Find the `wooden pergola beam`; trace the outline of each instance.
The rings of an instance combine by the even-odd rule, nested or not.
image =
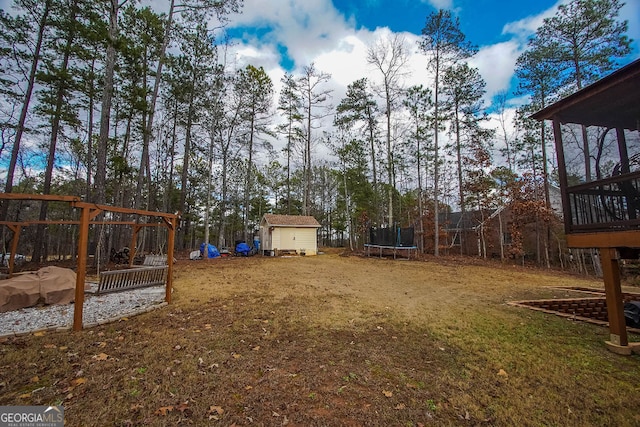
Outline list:
[[[28,221],[19,222],[11,221],[0,221],[0,225],[15,226],[26,226],[43,224],[44,225],[80,225],[82,220],[30,220]],[[156,227],[164,224],[158,222],[154,223],[138,224],[133,221],[89,221],[89,225],[128,225],[132,226],[136,225],[152,227]]]

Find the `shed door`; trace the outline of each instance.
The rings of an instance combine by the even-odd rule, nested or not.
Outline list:
[[[298,249],[296,242],[296,228],[281,228],[281,237],[280,248],[285,250],[290,249]]]

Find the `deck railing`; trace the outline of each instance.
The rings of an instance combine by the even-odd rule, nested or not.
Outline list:
[[[567,188],[567,199],[569,212],[565,212],[565,220],[569,233],[608,231],[620,231],[636,229],[640,226],[640,172],[634,172],[578,185]]]

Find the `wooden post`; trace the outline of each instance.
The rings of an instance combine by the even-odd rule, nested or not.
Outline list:
[[[19,240],[22,225],[7,225],[13,231],[13,235],[11,247],[11,253],[8,261],[9,273],[9,277],[12,277],[15,265],[15,258],[17,251]]]
[[[558,169],[558,175],[560,183],[562,204],[564,215],[563,214],[564,219],[565,233],[570,233],[572,230],[572,212],[568,190],[568,179],[565,164],[566,166],[565,160],[561,126],[560,122],[557,118],[553,118],[553,128],[558,165],[562,165]]]
[[[141,228],[138,224],[132,226],[132,235],[130,244],[129,261],[129,267],[132,267],[133,265],[136,254],[138,232],[139,232]]]
[[[86,274],[87,258],[87,252],[89,228],[90,217],[91,211],[90,207],[85,205],[81,209],[81,218],[78,245],[77,267],[76,274],[76,282],[74,308],[74,315],[73,330],[78,331],[82,330],[83,324],[83,314],[84,290]]]
[[[600,253],[605,286],[606,298],[610,335],[610,341],[606,343],[609,349],[617,353],[630,354],[631,350],[628,346],[628,340],[623,305],[623,300],[621,288],[619,263],[618,260],[619,256],[616,248],[601,248]]]
[[[168,268],[167,273],[166,288],[165,301],[171,304],[172,294],[173,262],[174,256],[175,232],[177,227],[177,217],[172,217],[168,222],[165,218],[165,222],[167,222],[168,234],[167,262]]]

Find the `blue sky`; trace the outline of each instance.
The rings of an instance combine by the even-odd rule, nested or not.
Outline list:
[[[451,3],[450,8],[456,11],[461,23],[462,30],[473,43],[480,44],[488,44],[497,42],[504,38],[501,34],[505,23],[516,21],[528,16],[535,15],[554,6],[556,0],[521,1],[461,0]],[[374,28],[388,26],[393,32],[404,31],[418,33],[424,25],[426,16],[437,8],[434,5],[416,0],[333,0],[334,6],[348,17],[354,17],[357,27]],[[446,7],[448,2],[441,2],[442,6]]]
[[[417,44],[427,16],[439,8],[451,9],[459,18],[462,30],[470,41],[479,47],[479,53],[470,61],[471,65],[477,67],[487,83],[486,104],[490,104],[497,93],[507,91],[514,104],[521,102],[512,95],[516,83],[513,77],[515,62],[526,46],[527,38],[532,35],[544,18],[553,15],[558,5],[567,0],[523,0],[516,1],[480,0],[245,0],[243,14],[231,18],[230,34],[235,37],[238,62],[264,66],[276,83],[285,71],[295,72],[312,62],[322,71],[332,74],[337,104],[348,84],[363,76],[375,81],[378,77],[366,62],[366,48],[377,40],[395,34],[402,34],[412,54],[407,84],[420,83],[430,85],[424,70],[424,56],[417,51]],[[629,36],[634,39],[633,54],[621,62],[625,64],[640,56],[640,0],[627,0],[621,18],[629,21]]]

